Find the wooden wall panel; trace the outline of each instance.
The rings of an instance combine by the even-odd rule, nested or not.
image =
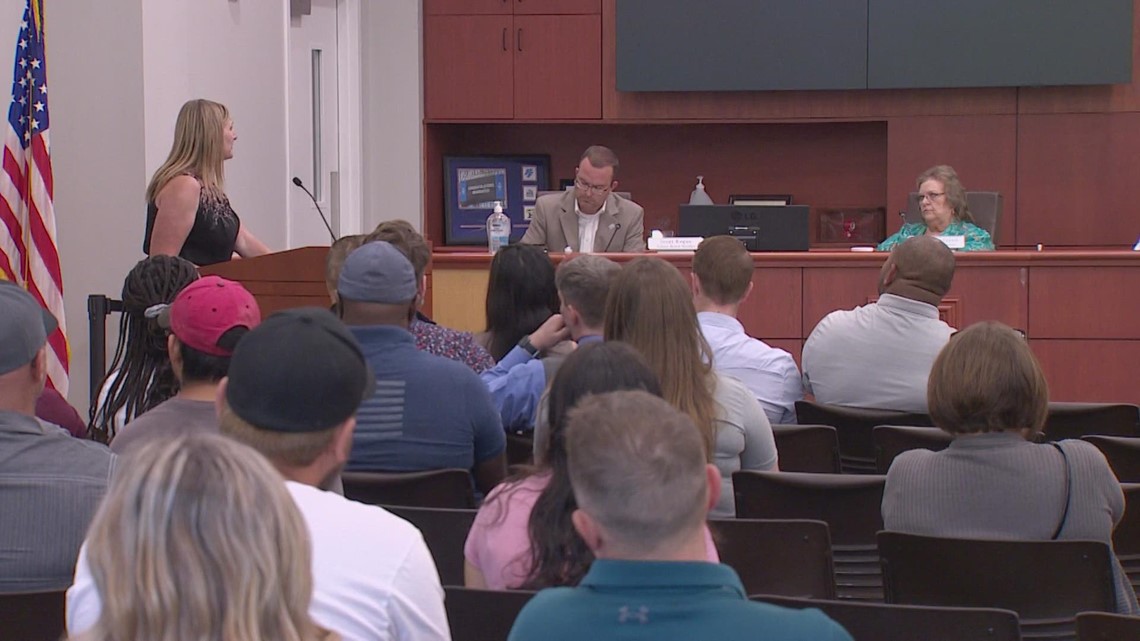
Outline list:
[[[801,367],[803,342],[802,340],[794,339],[775,339],[761,338],[764,342],[773,347],[788,351],[794,359],[798,367]]]
[[[802,270],[795,268],[762,268],[755,271],[752,279],[753,285],[752,293],[741,306],[739,316],[754,319],[745,326],[745,330],[749,335],[777,339],[799,339],[801,326],[802,290]]]
[[[933,165],[948,164],[954,167],[967,190],[1001,192],[1003,196],[1003,218],[999,237],[1002,245],[1011,246],[1016,244],[1015,234],[1017,214],[1017,118],[1013,115],[981,115],[977,116],[937,116],[893,118],[888,121],[887,188],[887,233],[894,233],[902,224],[897,212],[907,209],[907,195],[915,190],[915,179],[922,172]]]
[[[1133,187],[1140,170],[1140,112],[1095,114],[1022,115],[1018,121],[1017,158],[1018,175],[1017,188],[1018,203],[1017,238],[1022,245],[1041,243],[1047,247],[1068,246],[1131,246],[1136,240],[1140,215]]]
[[[1031,338],[1030,345],[1045,372],[1050,389],[1050,399],[1057,401],[1102,402],[1117,402],[1140,403],[1140,388],[1137,384],[1136,365],[1140,360],[1140,340],[1102,340],[1098,341],[1052,340],[1037,340]]]
[[[822,318],[832,311],[842,309],[851,309],[865,304],[878,296],[879,267],[853,266],[847,267],[830,267],[805,270],[804,274],[802,326],[802,336],[806,338]],[[880,254],[884,260],[887,254]]]
[[[1029,304],[1033,312],[1029,333],[1031,339],[1057,338],[1061,339],[1074,338],[1111,339],[1135,338],[1140,332],[1140,271],[1129,267],[1032,267],[1029,294]]]
[[[957,298],[961,321],[960,329],[984,320],[997,320],[1016,328],[1026,330],[1029,323],[1029,298],[1027,268],[1014,266],[991,267],[970,265],[958,267],[955,273],[953,284],[946,298]]]

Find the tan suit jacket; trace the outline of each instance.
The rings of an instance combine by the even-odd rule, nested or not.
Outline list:
[[[578,215],[575,211],[575,197],[573,189],[563,193],[542,195],[536,202],[536,211],[520,243],[545,246],[548,252],[563,252],[567,246],[574,252],[580,251],[579,244]],[[600,216],[593,246],[593,253],[614,252],[645,252],[644,230],[644,211],[642,207],[611,192]]]

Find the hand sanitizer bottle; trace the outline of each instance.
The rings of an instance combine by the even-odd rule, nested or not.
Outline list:
[[[503,213],[502,205],[500,201],[495,201],[493,213],[487,219],[486,224],[488,240],[489,253],[493,255],[501,248],[509,244],[510,240],[511,222],[508,216]]]
[[[703,176],[697,176],[698,181],[694,190],[692,191],[689,203],[691,205],[710,205],[715,204],[707,193],[703,181]]]

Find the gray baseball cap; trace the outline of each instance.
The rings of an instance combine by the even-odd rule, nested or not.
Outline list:
[[[46,342],[47,336],[54,332],[58,326],[56,319],[33,298],[31,294],[19,286],[9,281],[0,281],[0,375],[11,372],[31,362]]]
[[[365,244],[351,253],[346,259],[338,281],[337,289],[340,297],[354,301],[385,304],[402,304],[415,300],[417,293],[417,282],[413,267],[405,255],[388,242],[374,241]]]

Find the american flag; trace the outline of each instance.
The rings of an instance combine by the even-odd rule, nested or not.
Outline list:
[[[4,139],[3,168],[0,174],[0,270],[4,277],[25,287],[59,322],[59,329],[49,337],[48,376],[50,384],[66,396],[68,387],[69,349],[65,334],[62,278],[56,240],[49,130],[48,99],[43,16],[43,0],[28,0],[16,46],[12,97]]]

